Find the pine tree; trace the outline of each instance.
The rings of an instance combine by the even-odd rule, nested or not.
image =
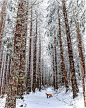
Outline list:
[[[74,98],[78,95],[77,92],[79,91],[78,88],[76,78],[74,65],[73,54],[71,40],[70,35],[70,31],[68,23],[67,13],[65,4],[65,0],[62,0],[63,8],[63,12],[65,23],[66,31],[67,39],[68,49],[69,59],[70,65],[71,79],[72,86],[73,94],[73,98]]]
[[[14,53],[12,63],[12,68],[9,80],[9,84],[7,94],[6,102],[5,107],[7,108],[11,107],[12,108],[16,108],[16,99],[18,96],[18,95],[22,96],[23,95],[25,90],[24,91],[25,87],[24,79],[25,77],[25,58],[26,48],[26,44],[27,28],[27,18],[28,12],[27,8],[28,10],[27,6],[28,4],[26,0],[19,0],[18,3],[17,21],[16,24],[16,30],[14,38]]]

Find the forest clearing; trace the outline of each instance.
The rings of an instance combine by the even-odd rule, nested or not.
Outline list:
[[[19,107],[28,108],[82,108],[86,107],[86,89],[85,85],[86,81],[86,30],[86,19],[85,17],[86,9],[85,5],[86,1],[84,0],[0,0],[0,108],[21,108]]]

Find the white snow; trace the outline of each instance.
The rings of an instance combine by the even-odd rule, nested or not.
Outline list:
[[[26,95],[25,93],[24,98],[25,99],[20,100],[22,99],[17,99],[16,108],[22,108],[20,107],[25,108],[84,108],[84,104],[83,95],[81,91],[82,91],[81,88],[77,98],[73,99],[72,98],[72,92],[70,89],[66,94],[65,92],[65,88],[63,87],[60,88],[57,92],[53,90],[53,88],[51,87],[49,88],[48,88],[44,90],[43,89],[40,93],[37,89],[35,93],[33,93],[31,92],[30,94]],[[0,108],[4,108],[5,104],[6,96],[4,98],[0,98]],[[45,93],[49,93],[53,95],[53,97],[47,98],[47,95],[46,97]]]

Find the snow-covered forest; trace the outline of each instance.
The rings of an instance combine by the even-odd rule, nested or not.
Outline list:
[[[86,54],[86,29],[85,31],[86,26],[85,21],[86,23],[85,17],[86,11],[85,0],[0,0],[0,108],[57,108],[86,108],[86,92],[85,88],[86,80],[85,60]]]

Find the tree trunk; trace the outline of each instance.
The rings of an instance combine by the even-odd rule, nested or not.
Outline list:
[[[57,67],[57,55],[56,51],[57,53],[56,48],[56,44],[55,47],[55,64],[56,76],[56,85],[55,89],[58,89],[58,80]]]
[[[7,69],[7,65],[8,55],[6,55],[6,60],[5,65],[5,69],[3,81],[2,90],[2,98],[4,94],[5,92],[6,94],[5,90],[6,92],[6,79]]]
[[[39,91],[41,91],[41,39],[40,38],[42,37],[39,37],[39,68],[38,66],[39,70]]]
[[[47,72],[45,64],[44,66],[44,74],[45,72],[44,77],[44,85],[46,88],[47,84]],[[45,59],[44,62],[45,63]]]
[[[8,90],[9,81],[11,70],[11,59],[8,55],[8,63],[7,67],[6,80],[6,94]]]
[[[37,57],[36,59],[37,46],[37,22],[38,24],[37,19],[36,17],[36,37],[34,39],[34,49],[33,62],[33,83],[32,88],[33,92],[35,92],[36,86],[36,63]]]
[[[32,32],[32,6],[31,9],[31,18],[30,31],[30,35],[29,48],[29,66],[27,70],[27,82],[26,83],[27,93],[28,95],[30,91],[31,93],[31,71],[30,73],[31,65],[31,42],[32,38],[31,40]]]
[[[2,44],[2,38],[4,30],[5,25],[6,13],[5,14],[6,10],[7,0],[4,0],[3,3],[1,13],[0,28],[0,74],[1,78],[0,76],[0,82],[2,77],[1,74],[2,59],[2,52],[3,52],[1,48]],[[0,84],[0,96],[1,94],[1,85],[2,81]]]
[[[82,44],[81,36],[79,31],[79,27],[77,23],[74,10],[73,5],[72,6],[73,10],[73,14],[75,23],[76,31],[77,38],[78,46],[79,53],[80,63],[82,76],[82,80],[83,90],[84,102],[85,108],[86,106],[86,99],[85,86],[84,75],[85,77],[85,62],[83,54],[83,53],[82,49],[83,51]]]
[[[18,5],[17,20],[16,27],[16,31],[14,39],[14,52],[12,64],[11,72],[9,80],[9,84],[7,94],[6,102],[5,107],[7,108],[11,107],[9,108],[16,108],[16,99],[18,96],[18,95],[22,96],[24,94],[25,84],[25,79],[24,81],[25,75],[25,60],[26,48],[26,44],[27,28],[27,14],[28,16],[27,6],[28,4],[26,0],[19,0]]]
[[[59,35],[60,47],[61,57],[62,63],[62,67],[64,79],[65,80],[66,92],[68,91],[69,86],[68,86],[67,73],[65,67],[64,59],[63,54],[62,44],[61,35],[61,31],[60,18],[59,15],[57,16],[59,17],[58,22],[59,20]],[[58,8],[58,15],[59,14],[59,9]]]
[[[72,86],[73,94],[73,98],[74,98],[78,95],[77,92],[79,91],[78,88],[76,78],[74,64],[73,55],[72,46],[71,42],[70,33],[68,22],[67,13],[66,11],[65,0],[62,0],[63,7],[63,11],[65,22],[66,31],[67,39],[68,46],[69,60],[70,66],[71,78]]]
[[[6,12],[5,14],[6,10],[7,0],[4,0],[3,3],[2,7],[1,14],[0,26],[0,48],[1,50],[1,45],[2,41],[1,40],[2,40],[2,36],[4,31],[5,22],[6,16]]]
[[[42,61],[42,86],[44,86],[44,69],[43,58]]]
[[[56,74],[55,71],[55,61],[54,63],[55,59],[54,56],[55,52],[52,53],[54,53],[53,56],[53,81],[54,91],[56,87],[56,85],[55,74]]]
[[[85,76],[85,58],[83,53],[83,49],[81,36],[79,28],[79,22],[77,22],[75,15],[74,9],[72,4],[73,11],[74,21],[75,21],[76,33],[78,45],[78,47],[80,50],[80,52],[79,52],[81,55],[82,64],[84,71],[84,78]]]

